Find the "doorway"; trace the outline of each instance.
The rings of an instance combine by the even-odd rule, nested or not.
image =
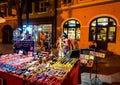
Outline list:
[[[107,34],[107,27],[102,26],[98,26],[96,32],[96,34],[97,38],[96,36],[97,40],[96,38],[97,49],[107,50],[107,46],[108,42],[106,41],[108,40],[107,37],[108,39]]]
[[[5,25],[2,30],[2,43],[5,44],[11,44],[13,41],[13,31],[10,25]]]
[[[107,50],[108,46],[108,44],[109,42],[114,43],[116,42],[116,22],[112,17],[106,16],[101,16],[99,17],[98,17],[92,20],[90,24],[89,35],[89,41],[95,41],[97,45],[97,49],[106,50]]]

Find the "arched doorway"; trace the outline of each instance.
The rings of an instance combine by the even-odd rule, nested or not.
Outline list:
[[[3,45],[4,43],[8,44],[9,42],[9,44],[12,43],[13,39],[13,30],[11,26],[9,25],[5,25],[2,30],[2,41]]]
[[[95,19],[91,21],[90,25],[89,34],[89,40],[91,41],[95,41],[97,44],[97,49],[107,50],[108,44],[108,42],[115,43],[116,41],[116,22],[112,17],[104,16],[100,16],[102,17],[95,18]]]

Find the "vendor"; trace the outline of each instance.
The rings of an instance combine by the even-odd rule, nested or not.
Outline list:
[[[46,36],[42,30],[40,34],[39,37],[40,35],[40,40],[41,50],[44,51],[45,51],[45,46],[44,45],[46,38]]]
[[[72,49],[72,44],[70,39],[69,39],[67,34],[63,32],[61,36],[59,37],[57,41],[59,44],[58,48],[60,52],[58,52],[60,56],[61,53],[61,56],[69,57],[70,52]]]

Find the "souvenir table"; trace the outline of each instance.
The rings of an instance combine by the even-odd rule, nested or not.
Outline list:
[[[77,59],[73,59],[61,58],[57,60],[54,64],[50,65],[46,61],[44,58],[41,63],[41,61],[33,61],[33,57],[28,56],[10,55],[9,54],[9,58],[7,54],[7,56],[4,56],[0,57],[0,77],[3,82],[1,81],[0,82],[2,82],[0,85],[4,84],[7,85],[27,85],[31,84],[44,85],[62,85],[76,85],[81,83],[80,72],[80,61]]]

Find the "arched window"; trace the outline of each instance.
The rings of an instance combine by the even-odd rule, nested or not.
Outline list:
[[[107,16],[103,16],[101,17],[95,18],[95,19],[91,21],[90,25],[89,34],[89,40],[92,41],[102,41],[111,42],[115,42],[116,40],[116,21],[112,18]]]
[[[64,23],[63,26],[63,32],[65,32],[68,36],[68,38],[76,40],[79,40],[80,38],[80,25],[79,21],[78,21],[74,19],[70,19]]]

